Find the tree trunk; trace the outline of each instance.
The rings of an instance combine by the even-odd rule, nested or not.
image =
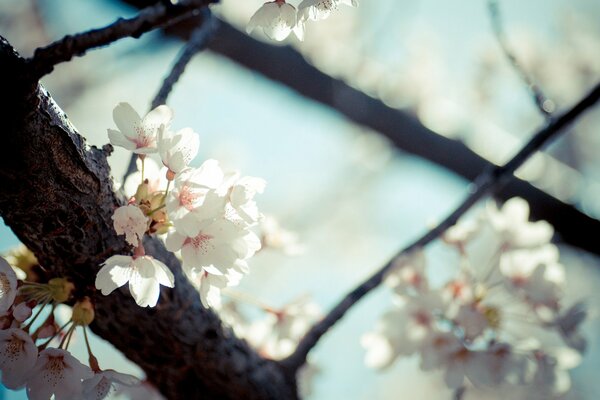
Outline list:
[[[96,318],[92,326],[94,332],[110,342],[146,372],[148,378],[167,398],[174,399],[293,399],[297,398],[294,371],[287,372],[276,362],[264,359],[226,328],[212,311],[203,308],[196,291],[183,275],[179,262],[157,239],[148,239],[145,243],[147,253],[166,263],[175,275],[176,285],[174,289],[163,288],[159,304],[154,308],[139,308],[123,288],[103,297],[94,287],[95,276],[101,263],[113,254],[131,254],[124,240],[114,232],[111,219],[113,212],[122,202],[113,191],[110,170],[106,158],[112,150],[110,144],[102,148],[88,147],[64,114],[41,85],[28,79],[27,64],[4,39],[0,37],[0,107],[3,125],[0,153],[0,215],[24,244],[33,251],[50,276],[66,276],[76,284],[76,296],[90,295],[96,307]]]

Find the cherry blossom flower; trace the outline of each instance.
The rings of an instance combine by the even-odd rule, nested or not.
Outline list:
[[[221,308],[221,290],[228,286],[230,281],[227,275],[210,274],[202,269],[199,273],[195,270],[189,275],[191,281],[200,293],[201,302],[205,308]]]
[[[562,347],[544,351],[538,350],[534,352],[535,362],[535,373],[532,380],[533,384],[539,387],[541,393],[543,393],[547,398],[565,393],[571,387],[571,379],[568,370],[574,368],[580,364],[582,359],[580,354],[574,350]]]
[[[247,26],[247,33],[249,34],[257,28],[262,29],[265,34],[272,40],[281,41],[287,38],[293,30],[299,40],[303,40],[304,34],[304,29],[302,24],[297,24],[297,18],[296,9],[291,5],[282,0],[271,1],[264,3],[255,13],[251,18]]]
[[[454,320],[454,321],[463,331],[464,336],[466,340],[472,341],[483,333],[490,324],[486,315],[486,308],[480,303],[461,305]]]
[[[506,253],[500,258],[500,271],[507,279],[508,286],[517,291],[532,305],[536,307],[542,306],[557,310],[562,292],[562,288],[565,279],[563,266],[558,263],[558,249],[552,245],[546,245],[534,250],[517,250]]]
[[[278,311],[272,309],[263,320],[256,321],[249,329],[247,333],[247,339],[265,356],[274,359],[280,359],[289,355],[295,348],[299,341],[313,324],[322,316],[320,307],[308,297],[305,296],[288,304]]]
[[[359,6],[357,0],[303,0],[298,7],[298,20],[303,21],[310,19],[316,21],[326,19],[332,11],[336,10],[339,4],[344,4],[355,7]]]
[[[117,288],[129,282],[129,286],[130,292],[138,305],[142,307],[148,306],[153,307],[156,305],[160,294],[160,285],[168,287],[174,287],[174,277],[172,273],[166,265],[150,256],[141,256],[135,257],[120,255],[115,255],[106,260],[97,275],[95,285],[97,289],[101,290],[103,295],[108,295]]]
[[[111,144],[122,147],[137,154],[144,154],[155,153],[157,150],[156,146],[157,132],[161,126],[169,126],[173,115],[172,110],[168,107],[164,105],[159,106],[151,111],[142,119],[129,103],[119,103],[113,111],[113,118],[118,130],[108,129],[108,134]]]
[[[123,206],[116,209],[112,217],[114,224],[114,228],[117,234],[121,235],[125,235],[127,243],[137,247],[148,227],[148,219],[141,210],[141,209],[134,205],[126,205],[128,206]]]
[[[216,191],[223,184],[224,174],[216,160],[207,160],[198,169],[190,168],[186,169],[176,176],[174,187],[169,194],[166,204],[167,212],[177,231],[183,235],[187,235],[191,237],[198,235],[200,228],[199,224],[202,220],[214,218],[224,212],[226,200],[224,194]]]
[[[16,389],[25,385],[26,380],[30,372],[35,365],[38,354],[38,350],[32,339],[27,333],[20,329],[14,328],[10,328],[5,330],[0,330],[0,370],[2,373],[2,382],[8,389]]]
[[[257,222],[261,215],[258,210],[256,203],[253,199],[256,193],[263,193],[267,182],[264,179],[252,177],[243,177],[234,184],[230,190],[229,200],[232,206],[240,217],[247,223],[250,224]]]
[[[261,240],[263,248],[267,248],[279,250],[284,254],[289,256],[298,255],[304,252],[304,246],[300,242],[297,234],[281,227],[277,219],[271,216],[264,216],[259,222],[261,234]]]
[[[83,388],[82,380],[91,378],[94,375],[90,368],[81,363],[66,350],[52,348],[48,348],[40,352],[39,356],[35,364],[27,381],[27,392],[29,400],[47,400],[53,395],[56,400],[69,400],[81,397]]]
[[[481,386],[485,385],[490,386],[498,385],[506,381],[511,375],[518,379],[522,379],[525,373],[526,361],[523,355],[518,355],[514,353],[512,347],[506,343],[494,343],[487,350],[472,352],[471,357],[471,361],[468,367],[467,375],[473,384],[477,386]]]
[[[530,248],[540,246],[548,243],[552,237],[554,231],[551,225],[545,221],[529,222],[529,206],[527,202],[521,198],[516,197],[509,200],[499,210],[493,203],[489,203],[488,212],[488,219],[492,227],[505,247],[510,248]]]
[[[433,313],[437,310],[442,309],[442,300],[438,293],[428,293],[414,298],[403,298],[399,307],[385,313],[379,321],[374,331],[363,336],[361,343],[367,350],[365,361],[368,366],[380,369],[387,367],[400,355],[411,355],[420,348],[433,327],[435,320]]]
[[[17,292],[17,277],[13,269],[6,260],[0,257],[0,315],[5,314],[14,302]]]
[[[385,283],[394,289],[397,294],[404,294],[408,292],[423,292],[427,290],[429,286],[425,272],[426,264],[425,253],[421,250],[417,250],[407,255],[399,257],[395,260],[391,270],[388,273],[385,279]]]
[[[139,379],[131,375],[120,373],[113,370],[106,370],[95,372],[93,376],[83,381],[83,400],[101,400],[106,398],[107,396],[115,391],[114,383],[116,383],[127,386],[135,386],[140,384]]]
[[[452,245],[457,247],[463,251],[466,244],[476,236],[480,229],[480,225],[477,220],[473,219],[472,220],[462,221],[454,225],[445,231],[441,239],[448,244]]]
[[[199,229],[198,234],[194,236],[188,236],[181,234],[177,231],[170,233],[166,240],[167,249],[171,251],[181,250],[183,266],[188,272],[194,269],[203,269],[211,274],[222,275],[226,274],[229,269],[233,268],[246,269],[247,267],[243,261],[251,256],[260,249],[260,240],[254,233],[237,225],[227,219],[218,219],[214,220],[204,220],[198,225]]]
[[[165,167],[174,174],[178,173],[188,166],[191,161],[196,157],[199,147],[199,136],[190,128],[185,128],[175,132],[169,130],[164,126],[158,130],[158,150],[162,161]]]

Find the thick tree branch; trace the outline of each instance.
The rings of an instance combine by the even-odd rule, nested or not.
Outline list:
[[[500,185],[505,179],[510,178],[517,168],[523,164],[527,159],[551,140],[557,137],[561,130],[574,121],[586,110],[597,102],[600,98],[600,82],[593,90],[570,110],[557,119],[550,121],[546,127],[537,132],[525,146],[510,160],[505,165],[495,167],[487,171],[477,178],[471,192],[461,204],[449,215],[442,222],[396,254],[387,264],[348,294],[319,322],[313,326],[301,341],[294,353],[281,363],[290,370],[296,370],[304,363],[309,352],[326,332],[341,319],[350,308],[363,297],[382,282],[385,276],[391,269],[397,257],[422,247],[439,237],[444,231],[453,225],[479,200],[494,187]]]
[[[184,72],[191,59],[199,52],[206,48],[207,45],[218,27],[219,22],[212,14],[212,13],[207,7],[202,13],[202,19],[197,27],[193,30],[189,39],[177,58],[163,82],[158,92],[152,101],[150,109],[154,109],[160,105],[165,104],[174,86],[178,81]],[[134,172],[136,168],[136,155],[132,154],[127,168],[122,181],[125,182],[128,176]]]
[[[45,47],[36,49],[33,57],[27,60],[27,64],[30,71],[32,81],[36,81],[53,70],[54,66],[60,63],[68,61],[74,57],[84,55],[89,49],[105,46],[125,37],[132,37],[137,38],[149,31],[167,24],[177,22],[180,18],[192,15],[202,7],[219,0],[182,0],[170,5],[161,3],[145,8],[135,17],[127,19],[120,18],[115,22],[107,26],[72,35],[67,36]]]
[[[94,289],[95,276],[101,264],[109,255],[130,253],[122,236],[115,235],[111,219],[114,209],[123,203],[112,191],[112,181],[106,157],[112,150],[110,144],[101,149],[88,146],[42,86],[38,86],[33,92],[28,91],[31,87],[23,76],[26,63],[4,39],[0,37],[0,87],[4,88],[0,101],[0,109],[3,126],[0,150],[0,215],[21,241],[35,253],[44,269],[52,276],[67,276],[77,287],[76,297],[90,295],[96,307],[96,317],[92,327],[93,331],[113,344],[146,372],[148,378],[168,399],[293,399],[297,398],[294,376],[286,373],[276,362],[263,359],[244,342],[236,338],[228,328],[224,328],[216,314],[202,307],[197,292],[184,276],[178,261],[156,238],[144,242],[147,253],[165,262],[175,275],[175,289],[163,289],[159,304],[154,308],[139,308],[124,287],[105,297]]]
[[[531,97],[540,113],[546,118],[550,118],[552,112],[554,108],[554,103],[546,97],[541,89],[529,75],[511,50],[504,32],[502,18],[498,0],[488,0],[488,8],[491,24],[497,41],[504,55],[510,64],[524,84],[529,92]]]

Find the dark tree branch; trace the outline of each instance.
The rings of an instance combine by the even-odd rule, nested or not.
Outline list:
[[[101,149],[89,147],[41,85],[30,92],[31,86],[23,76],[26,64],[5,40],[0,37],[0,86],[4,90],[0,99],[0,110],[3,126],[0,150],[0,215],[21,241],[34,252],[41,264],[51,275],[68,277],[76,285],[76,297],[90,296],[95,304],[96,316],[92,328],[94,332],[110,342],[144,370],[148,378],[168,399],[297,399],[295,378],[275,362],[263,359],[243,341],[222,325],[216,314],[202,307],[197,292],[185,277],[178,261],[156,238],[144,241],[147,253],[166,263],[175,275],[176,286],[173,290],[164,288],[156,308],[142,308],[137,306],[124,287],[106,297],[94,289],[95,276],[100,266],[110,255],[131,253],[122,236],[117,236],[112,226],[111,215],[122,202],[113,192],[109,166],[106,157],[112,150],[110,144]]]
[[[350,308],[363,297],[382,282],[385,276],[391,269],[397,257],[423,247],[437,238],[447,229],[452,226],[479,200],[491,189],[501,184],[515,172],[528,158],[545,145],[552,139],[556,138],[563,128],[575,121],[583,112],[595,104],[600,98],[600,82],[594,89],[570,110],[557,119],[552,119],[546,127],[537,132],[515,156],[504,165],[495,167],[485,172],[476,179],[470,193],[460,205],[440,223],[435,227],[397,253],[386,265],[358,286],[342,299],[321,321],[314,325],[300,342],[294,353],[281,362],[288,370],[296,370],[304,363],[309,352],[326,332],[341,319]]]
[[[36,49],[33,57],[27,60],[27,64],[32,81],[36,81],[53,70],[54,66],[60,63],[68,61],[74,57],[83,55],[91,49],[108,45],[122,38],[131,37],[137,38],[147,32],[170,23],[178,22],[180,18],[192,15],[201,8],[219,0],[181,0],[175,4],[167,5],[160,3],[145,8],[135,17],[128,19],[120,18],[115,22],[107,26],[72,35],[68,35],[61,39],[45,47]]]
[[[546,97],[540,87],[534,81],[520,63],[517,58],[511,50],[505,35],[503,27],[502,17],[498,0],[488,0],[488,9],[493,31],[497,41],[504,55],[521,80],[525,85],[536,107],[545,118],[550,118],[554,107],[554,103]]]
[[[160,105],[165,104],[174,86],[178,81],[184,72],[188,64],[195,55],[206,47],[218,27],[219,22],[207,7],[202,13],[202,20],[199,24],[192,32],[188,41],[178,56],[177,59],[164,79],[160,89],[152,101],[150,109],[154,109]],[[136,169],[136,162],[137,156],[133,153],[123,178],[123,183]]]

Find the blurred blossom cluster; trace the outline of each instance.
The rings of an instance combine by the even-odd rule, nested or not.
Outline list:
[[[570,388],[569,370],[578,365],[587,343],[577,329],[586,316],[586,308],[581,302],[567,308],[563,301],[565,278],[564,267],[559,263],[559,251],[550,241],[554,229],[545,221],[529,222],[529,206],[523,199],[513,198],[499,208],[492,203],[476,217],[459,222],[445,233],[443,241],[457,252],[459,261],[455,276],[442,285],[432,285],[425,253],[421,250],[399,257],[386,278],[386,283],[393,291],[393,307],[383,315],[373,331],[363,336],[362,343],[366,350],[365,363],[372,368],[385,369],[399,358],[419,354],[423,371],[443,370],[447,387],[454,389],[469,387],[497,387],[503,385],[530,385],[547,399],[565,392]]]

